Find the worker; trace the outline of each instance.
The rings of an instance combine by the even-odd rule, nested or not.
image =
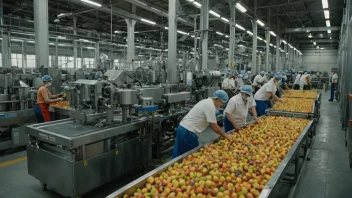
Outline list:
[[[310,90],[311,84],[312,86],[310,79],[310,71],[306,72],[305,72],[300,79],[300,90]]]
[[[282,74],[282,78],[280,82],[279,83],[280,88],[283,90],[289,90],[290,89],[287,84],[287,77],[286,72],[283,72]]]
[[[271,108],[271,104],[269,100],[271,96],[275,101],[281,102],[285,101],[274,94],[277,90],[277,88],[278,82],[282,79],[282,75],[279,73],[278,73],[268,82],[263,85],[254,96],[254,97],[256,104],[256,110],[258,115],[257,116],[259,117],[265,114],[265,110],[269,108]]]
[[[332,74],[330,78],[331,86],[331,92],[329,101],[332,102],[334,99],[334,94],[335,88],[337,85],[338,76],[336,72],[336,71],[335,67],[333,70],[332,68]]]
[[[228,73],[226,78],[224,80],[222,84],[222,89],[225,90],[234,89],[235,87],[235,77],[232,73]]]
[[[266,76],[265,77],[265,72],[263,71],[261,71],[260,74],[255,77],[253,81],[253,84],[252,84],[255,90],[254,93],[256,93],[261,87],[262,86],[267,82],[268,82],[268,80]]]
[[[52,84],[53,79],[49,75],[45,75],[42,77],[43,85],[38,89],[37,93],[37,97],[36,104],[34,108],[36,118],[38,123],[47,122],[51,121],[49,111],[49,106],[51,103],[58,102],[63,100],[64,99],[60,97],[64,94],[61,93],[57,95],[52,95],[48,89]]]
[[[205,99],[197,103],[182,120],[177,128],[176,137],[172,158],[176,158],[186,152],[191,150],[199,145],[198,136],[206,129],[209,124],[213,131],[223,137],[231,141],[231,136],[225,134],[217,123],[216,116],[216,109],[220,107],[225,104],[228,100],[228,96],[226,92],[222,90],[219,90],[214,93],[212,98]]]
[[[236,78],[235,80],[236,82],[236,89],[238,90],[242,89],[243,85],[244,87],[243,74],[239,74]]]
[[[294,84],[294,88],[295,90],[299,90],[300,88],[300,78],[302,77],[303,71],[299,71],[295,79]]]
[[[257,113],[255,108],[256,104],[252,95],[252,90],[253,92],[252,86],[248,85],[246,85],[241,89],[241,93],[238,94],[230,99],[224,112],[225,112],[224,121],[224,128],[225,132],[228,132],[233,130],[234,128],[237,132],[240,128],[240,126],[246,123],[248,112],[250,110],[256,122],[258,123],[260,122],[258,118],[257,117]]]

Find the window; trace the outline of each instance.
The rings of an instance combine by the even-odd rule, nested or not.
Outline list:
[[[35,68],[36,64],[36,62],[35,55],[27,55],[27,67],[30,68]]]

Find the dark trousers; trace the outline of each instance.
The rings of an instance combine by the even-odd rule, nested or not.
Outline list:
[[[294,86],[294,90],[299,90],[300,89],[300,85],[299,84],[295,84]]]
[[[330,101],[331,99],[333,102],[334,98],[334,92],[336,84],[334,83],[332,83],[331,86]]]

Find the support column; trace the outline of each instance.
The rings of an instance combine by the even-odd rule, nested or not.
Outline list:
[[[22,46],[21,50],[22,54],[22,68],[27,68],[26,61],[26,48],[25,44],[26,46],[26,42],[24,39],[22,42],[21,48]]]
[[[231,0],[229,2],[231,15],[230,24],[230,36],[229,51],[228,60],[228,64],[230,68],[234,68],[235,64],[234,58],[235,48],[235,23],[236,5],[235,1]]]
[[[169,5],[168,30],[168,56],[167,67],[168,65],[167,74],[167,83],[171,84],[175,84],[178,83],[178,76],[176,63],[177,45],[177,20],[176,16],[177,16],[176,10],[177,4],[177,0],[169,0]]]
[[[73,56],[74,60],[74,69],[78,68],[77,67],[77,42],[75,37],[74,42],[74,49],[73,54],[74,52],[74,58]],[[74,34],[76,37],[77,33],[76,25],[77,23],[77,18],[75,15],[73,18],[73,24]]]
[[[130,19],[125,19],[125,20],[127,24],[127,63],[133,63],[132,60],[133,59],[135,58],[135,36],[135,28],[136,20]],[[134,68],[129,68],[132,69]]]
[[[59,59],[58,53],[58,49],[59,51],[58,46],[58,39],[56,36],[55,49],[55,66],[59,67],[57,66],[59,66],[59,62],[58,57]]]
[[[281,59],[280,53],[281,53],[280,51],[281,41],[279,36],[277,34],[276,41],[276,61],[275,70],[276,72],[280,70],[280,61],[281,63],[280,59]]]
[[[35,38],[35,46],[36,64],[36,68],[40,68],[42,65],[45,69],[49,67],[49,48],[48,27],[48,0],[34,0],[34,16]]]
[[[95,68],[99,65],[100,61],[100,46],[99,42],[96,42],[95,45],[95,65],[92,67]]]
[[[209,20],[209,0],[202,0],[201,15],[201,20],[202,28],[201,26],[202,38],[201,36],[202,42],[202,46],[201,44],[202,50],[202,61],[201,68],[203,69],[207,69],[208,63],[208,38]]]
[[[257,73],[257,58],[256,60],[257,51],[256,53],[257,47],[257,25],[256,20],[255,18],[252,22],[253,26],[253,35],[252,39],[253,37],[252,53],[252,73],[253,75],[257,75],[258,71]]]
[[[265,37],[267,38],[265,38],[267,42],[266,43],[266,50],[265,59],[265,63],[266,67],[265,68],[266,72],[269,72],[270,70],[269,58],[270,50],[270,35],[269,31],[266,31],[265,33]]]
[[[80,43],[80,49],[81,63],[81,68],[84,68],[84,63],[83,50],[83,45],[81,40]]]
[[[9,36],[5,32],[1,31],[2,41],[2,67],[5,68],[11,68],[12,64],[11,65],[11,60],[10,55],[11,55],[9,51]],[[3,25],[4,25],[3,12],[3,0],[0,0],[0,24]]]
[[[284,69],[283,70],[287,68],[288,62],[288,54],[287,56],[288,50],[288,44],[285,44],[284,47],[284,55],[285,59],[284,63],[285,63],[283,67],[280,69]]]

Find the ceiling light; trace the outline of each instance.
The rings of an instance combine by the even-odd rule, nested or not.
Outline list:
[[[216,17],[220,17],[220,15],[212,10],[209,10],[209,13]]]
[[[216,34],[224,36],[222,35],[224,34],[220,32],[216,32]]]
[[[236,8],[243,13],[247,12],[247,9],[240,4],[241,3],[236,3]]]
[[[316,45],[316,42],[313,42],[314,45]]]
[[[254,34],[250,31],[245,31],[249,34],[252,35]]]
[[[331,30],[326,31],[329,33],[327,34],[331,34]]]
[[[162,11],[156,8],[152,7],[150,8],[156,11],[160,12]]]
[[[266,40],[262,40],[266,43],[268,42]]]
[[[262,41],[263,39],[262,38],[258,36],[257,39],[258,39]]]
[[[226,38],[229,38],[229,35],[225,35]]]
[[[238,24],[235,24],[236,27],[242,30],[245,30],[245,28]]]
[[[195,1],[193,0],[187,0],[187,1],[192,3],[193,2]]]
[[[202,5],[196,1],[191,2],[198,8],[201,8]]]
[[[328,0],[322,0],[322,3],[323,9],[328,9]]]
[[[260,20],[255,21],[261,26],[262,26],[262,27],[266,25]]]
[[[163,27],[167,30],[170,28],[167,27]]]
[[[329,19],[330,17],[330,15],[329,10],[324,10],[325,19]]]
[[[147,6],[147,4],[137,0],[134,0],[137,2],[143,5]]]
[[[326,48],[319,48],[323,50],[324,49]]]
[[[288,43],[284,40],[281,41],[285,44],[286,44]]]
[[[142,18],[141,21],[154,25],[156,25],[156,23],[152,21]]]
[[[329,25],[331,25],[329,20],[326,20],[326,26],[329,27],[331,26]]]
[[[80,0],[83,2],[93,5],[98,7],[102,7],[102,4],[89,0]]]
[[[333,37],[330,37],[330,41],[332,38]]]
[[[269,44],[269,45],[273,47],[273,44]]]
[[[319,46],[315,47],[318,49],[319,49]]]
[[[269,31],[269,33],[275,37],[276,37],[276,35],[273,31]]]
[[[309,35],[308,33],[308,38],[312,38],[313,37],[311,33]]]
[[[278,47],[274,46],[272,47],[276,48]]]
[[[188,35],[188,33],[178,30],[177,31],[178,33],[186,35],[187,33]]]
[[[222,20],[226,22],[229,23],[229,20],[227,18],[221,17],[221,21]]]

